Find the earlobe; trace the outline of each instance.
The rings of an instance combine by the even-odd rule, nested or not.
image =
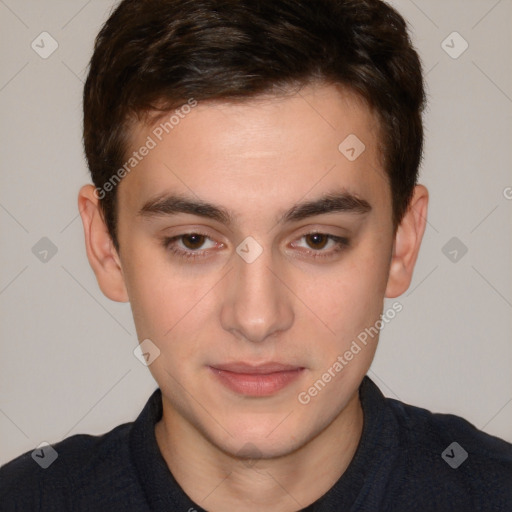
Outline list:
[[[404,293],[410,285],[412,278],[414,267],[416,262],[426,225],[428,205],[428,191],[424,185],[417,185],[414,190],[414,194],[408,209],[397,230],[395,237],[385,297],[390,298],[394,298]]]
[[[86,185],[81,188],[78,197],[78,206],[83,225],[87,256],[90,264],[95,274],[100,288],[105,295],[112,300],[119,302],[128,302],[128,296],[124,280],[120,259],[115,249],[101,212],[99,201],[95,194],[95,189],[93,185]]]

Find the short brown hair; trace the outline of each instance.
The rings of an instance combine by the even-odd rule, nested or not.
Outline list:
[[[408,207],[417,179],[423,144],[422,113],[425,97],[420,60],[410,41],[404,19],[389,5],[379,0],[123,0],[115,9],[97,36],[84,89],[84,149],[94,184],[100,189],[123,164],[128,149],[131,121],[145,119],[149,112],[170,110],[193,98],[197,101],[214,100],[241,101],[282,88],[318,81],[343,86],[359,94],[376,113],[380,122],[384,164],[393,197],[393,223],[396,229]],[[101,208],[114,246],[119,250],[116,227],[116,187],[100,199]]]

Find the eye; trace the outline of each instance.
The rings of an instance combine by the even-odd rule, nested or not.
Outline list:
[[[212,249],[219,248],[224,245],[216,242],[204,234],[195,232],[193,233],[187,233],[164,239],[163,242],[164,247],[172,253],[181,258],[196,258],[208,256],[208,251]]]
[[[334,242],[328,235],[320,233],[311,233],[303,237],[307,245],[311,248],[316,250],[320,250],[325,248],[329,242]]]
[[[324,233],[315,232],[304,235],[291,245],[294,248],[300,249],[302,253],[314,258],[325,257],[331,257],[349,247],[350,241],[346,238]]]
[[[190,233],[192,234],[181,235],[179,238],[181,239],[180,242],[185,249],[192,250],[196,250],[201,248],[209,238],[204,235],[196,233]]]

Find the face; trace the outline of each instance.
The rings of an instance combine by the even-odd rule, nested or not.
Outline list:
[[[353,343],[365,329],[375,325],[382,312],[393,251],[392,205],[390,188],[383,171],[378,148],[379,132],[375,117],[355,95],[326,86],[307,86],[299,94],[254,100],[238,104],[199,103],[166,134],[155,125],[134,130],[132,149],[147,145],[148,136],[156,143],[118,186],[119,267],[133,313],[139,340],[150,339],[161,353],[149,367],[164,395],[164,407],[224,452],[236,454],[245,446],[255,445],[264,456],[277,456],[293,451],[323,431],[356,396],[357,389],[375,354],[377,336],[352,351]]]

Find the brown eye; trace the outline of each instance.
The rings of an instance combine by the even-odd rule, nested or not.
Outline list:
[[[318,233],[313,233],[304,236],[305,240],[309,247],[313,249],[320,250],[326,246],[329,241],[329,236],[324,234]]]
[[[204,245],[206,238],[204,235],[196,234],[188,234],[182,236],[182,242],[185,247],[190,250],[195,250],[200,248]]]

